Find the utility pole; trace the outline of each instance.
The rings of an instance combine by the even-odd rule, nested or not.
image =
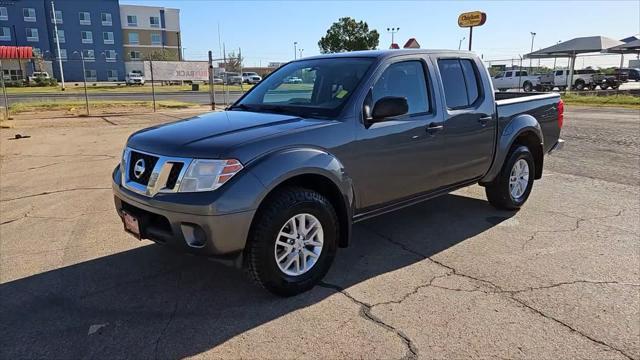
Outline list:
[[[461,38],[459,41],[459,45],[458,50],[461,50],[461,46],[462,42],[467,38],[465,37]]]
[[[536,33],[534,32],[530,32],[531,36],[531,46],[530,53],[534,52],[533,51],[534,45],[534,39],[536,35]],[[530,56],[529,74],[530,75],[531,75],[532,69],[532,59]]]
[[[294,60],[296,60],[297,52],[297,44],[299,43],[295,42],[293,43],[294,47]]]
[[[60,45],[58,33],[57,22],[55,10],[54,1],[51,1],[51,9],[53,17],[54,27],[55,36],[57,51],[58,62],[61,79],[61,84],[62,84],[61,88],[63,92],[65,89],[64,70],[63,72],[62,60],[60,52]]]
[[[5,111],[4,112],[5,116],[5,120],[9,120],[9,114],[8,105],[9,107],[8,101],[5,84],[4,79],[4,72],[2,64],[2,62],[0,59],[0,78],[3,94]]]
[[[211,109],[215,111],[215,98],[214,81],[214,77],[213,60],[212,51],[208,51],[208,65],[209,71],[208,75],[209,77],[209,92],[211,105]]]
[[[395,42],[394,41],[394,34],[398,32],[401,29],[398,27],[393,27],[391,28],[387,28],[387,32],[390,33],[391,33],[392,39],[391,45],[392,43],[392,46]]]
[[[153,61],[151,60],[149,60],[151,80],[152,90],[152,97],[153,107],[153,111],[156,112],[156,107],[155,88],[154,82],[153,65]]]
[[[83,55],[83,51],[74,51],[74,54],[77,53],[79,54],[81,58],[83,75],[84,91],[86,107],[86,112],[88,117],[90,115],[89,110],[89,106],[87,90],[86,73],[84,56]]]

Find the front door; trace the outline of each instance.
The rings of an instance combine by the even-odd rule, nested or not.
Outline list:
[[[406,97],[409,106],[407,114],[368,125],[366,121],[358,124],[357,134],[358,142],[355,148],[355,160],[350,170],[356,192],[356,200],[361,211],[367,211],[434,188],[431,173],[440,166],[440,155],[443,148],[441,133],[442,129],[442,114],[435,115],[430,95],[432,84],[429,80],[427,64],[422,58],[405,57],[390,63],[379,71],[362,106],[372,109],[377,100],[387,96]]]
[[[439,59],[437,63],[444,90],[446,119],[443,134],[446,150],[443,174],[439,177],[440,185],[446,186],[478,178],[485,174],[492,163],[495,143],[497,119],[493,116],[495,112],[493,94],[487,92],[483,89],[489,89],[488,84],[484,84],[478,70],[482,64],[477,64],[474,59],[455,58],[451,59]]]

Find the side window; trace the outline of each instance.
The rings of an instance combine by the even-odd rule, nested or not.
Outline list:
[[[557,71],[556,70],[555,76],[561,76],[563,75],[563,71],[561,70]]]
[[[513,76],[513,72],[509,71],[508,73],[507,71],[505,77],[511,77]]]
[[[480,94],[477,69],[472,61],[465,59],[442,59],[437,61],[444,88],[447,107],[451,109],[456,109],[468,107],[474,103],[479,98]]]
[[[423,65],[421,61],[412,60],[392,64],[385,70],[372,89],[372,104],[374,104],[380,99],[387,96],[406,97],[409,108],[408,115],[430,112],[429,105],[426,79]]]
[[[480,90],[478,82],[478,76],[477,71],[474,65],[471,60],[465,59],[461,59],[460,62],[462,65],[466,86],[469,104],[474,104],[478,99],[480,95]]]

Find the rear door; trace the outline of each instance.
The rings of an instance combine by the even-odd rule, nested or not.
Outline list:
[[[444,105],[445,121],[443,133],[446,150],[444,156],[443,172],[439,178],[440,185],[450,185],[477,178],[485,174],[492,163],[497,122],[493,94],[484,89],[490,89],[486,75],[482,77],[480,72],[483,65],[473,58],[441,58],[436,61],[444,94]]]

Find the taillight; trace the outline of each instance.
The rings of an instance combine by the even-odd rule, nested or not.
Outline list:
[[[562,99],[558,102],[557,106],[558,118],[558,125],[560,129],[563,127],[564,115],[564,103]]]

